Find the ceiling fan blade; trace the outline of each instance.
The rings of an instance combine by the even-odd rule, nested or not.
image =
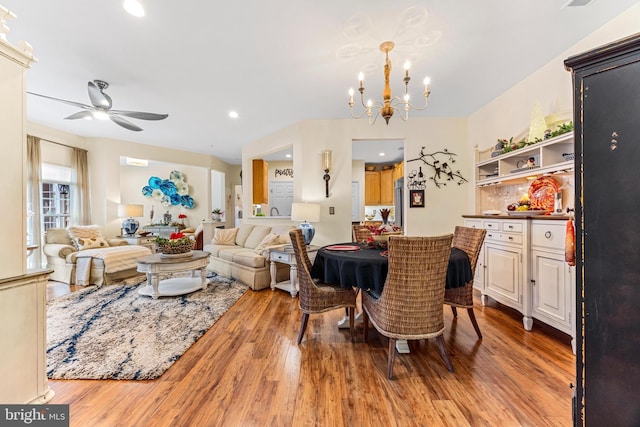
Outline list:
[[[118,116],[113,114],[109,114],[109,118],[115,123],[129,130],[134,131],[142,131],[143,129],[132,123]]]
[[[85,111],[78,112],[71,115],[67,117],[64,118],[66,119],[78,119],[93,118],[92,111],[85,110]]]
[[[145,120],[162,120],[168,117],[168,114],[160,114],[144,112],[133,111],[115,110],[110,110],[111,113],[133,118]]]
[[[88,85],[88,92],[90,100],[94,107],[98,107],[108,109],[110,109],[112,105],[112,101],[111,97],[106,94],[93,82],[89,80]]]
[[[94,108],[88,105],[72,101],[65,100],[57,98],[47,96],[34,93],[30,92],[26,92],[29,94],[49,99],[64,103],[70,105],[81,108],[91,109]]]

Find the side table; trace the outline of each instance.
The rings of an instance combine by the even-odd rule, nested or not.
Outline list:
[[[152,253],[156,253],[156,246],[154,242],[155,236],[140,236],[136,235],[134,236],[117,236],[118,240],[119,239],[125,240],[129,245],[136,245],[146,247],[150,249]]]
[[[294,250],[290,247],[286,247],[281,249],[273,249],[269,251],[271,283],[270,286],[273,292],[276,288],[287,291],[291,294],[292,298],[296,297],[299,290],[299,284],[297,278],[297,265]],[[276,263],[282,263],[290,265],[290,280],[281,282],[276,282]],[[309,245],[307,249],[308,256],[312,263],[320,247]]]

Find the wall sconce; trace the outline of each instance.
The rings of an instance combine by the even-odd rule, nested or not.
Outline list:
[[[325,181],[326,198],[330,197],[329,196],[329,183],[330,177],[329,173],[331,169],[332,154],[332,150],[322,150],[322,167],[325,173],[323,177]]]

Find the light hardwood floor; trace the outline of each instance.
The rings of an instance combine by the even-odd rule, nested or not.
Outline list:
[[[159,379],[147,381],[93,380],[65,380],[49,381],[56,394],[50,404],[70,404],[70,426],[429,426],[571,426],[571,400],[573,393],[569,386],[575,378],[575,360],[567,336],[536,322],[531,333],[523,329],[519,314],[495,303],[482,307],[477,301],[475,311],[484,339],[478,340],[465,310],[459,310],[459,319],[453,320],[449,307],[445,308],[445,342],[456,373],[448,372],[439,354],[435,340],[416,342],[411,353],[396,355],[393,380],[386,379],[387,343],[371,328],[368,343],[362,341],[362,327],[357,328],[356,343],[350,343],[348,330],[339,330],[336,325],[344,310],[311,316],[305,337],[300,347],[296,342],[301,315],[297,303],[287,292],[266,290],[249,291]],[[49,296],[69,292],[68,287],[50,282]]]

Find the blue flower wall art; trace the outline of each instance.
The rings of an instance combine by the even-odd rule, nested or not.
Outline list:
[[[193,198],[189,194],[189,187],[185,180],[184,176],[180,171],[174,170],[170,172],[169,179],[164,179],[154,176],[150,177],[147,185],[142,188],[142,194],[160,202],[162,206],[166,207],[173,206],[183,206],[188,209],[192,209],[195,203]]]

